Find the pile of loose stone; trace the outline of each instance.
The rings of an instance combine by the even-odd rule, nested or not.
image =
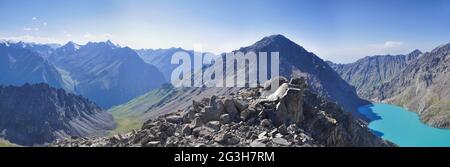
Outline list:
[[[344,136],[347,132],[342,133],[336,119],[331,115],[319,110],[310,109],[308,110],[316,112],[308,115],[305,111],[304,107],[306,83],[303,78],[292,79],[289,83],[285,78],[278,78],[280,85],[275,91],[270,91],[270,84],[260,88],[244,89],[233,95],[225,97],[221,96],[214,96],[198,101],[194,101],[191,107],[185,111],[180,111],[162,116],[154,120],[149,120],[143,124],[142,128],[123,135],[118,134],[110,137],[92,138],[75,138],[58,140],[49,146],[78,147],[163,147],[182,147],[186,146],[195,147],[220,146],[261,147],[303,147],[326,146],[345,146],[353,141],[340,142],[335,140],[348,138],[352,140],[355,138]],[[380,142],[374,142],[376,147]]]

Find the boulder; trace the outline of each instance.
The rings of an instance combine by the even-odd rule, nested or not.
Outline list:
[[[197,118],[194,118],[190,125],[192,128],[196,128],[202,126],[203,124],[203,122],[200,117],[195,117]]]
[[[240,139],[237,137],[233,136],[229,138],[228,137],[227,144],[230,145],[234,145],[240,143]]]
[[[216,131],[219,131],[220,130],[220,126],[221,126],[219,121],[211,121],[207,123],[206,126]]]
[[[230,117],[229,114],[223,114],[220,116],[220,120],[222,124],[226,124],[230,123],[231,119],[230,121]]]
[[[288,83],[288,81],[285,77],[281,76],[277,76],[279,77],[275,77],[270,80],[265,82],[264,85],[263,89],[266,90],[270,90],[272,85],[276,84],[278,81],[278,84],[279,86],[285,83]]]
[[[189,109],[188,111],[183,113],[182,115],[183,119],[183,123],[187,123],[192,121],[194,118],[195,114],[195,110],[193,109]]]
[[[277,101],[284,96],[289,87],[290,86],[286,83],[283,84],[276,90],[272,93],[270,94],[266,97],[267,101]]]
[[[203,127],[196,127],[198,128],[194,128],[192,132],[192,135],[194,135],[194,137],[203,137],[207,136],[211,134],[211,129]]]
[[[221,144],[226,144],[227,140],[232,137],[232,135],[228,133],[221,133],[217,135],[214,139],[214,141],[215,141]]]
[[[192,133],[192,129],[190,125],[188,124],[184,124],[186,125],[183,125],[182,129],[182,133],[187,136],[191,135]]]
[[[266,144],[263,143],[255,140],[255,142],[254,140],[251,144],[250,142],[250,147],[266,147]]]
[[[168,135],[169,136],[170,136],[174,135],[175,131],[176,130],[175,125],[174,125],[170,123],[164,123],[160,125],[159,128],[159,132],[162,132]]]
[[[277,129],[278,132],[283,135],[287,135],[289,133],[286,126],[284,125],[286,124],[281,124],[283,125],[280,125]]]
[[[231,122],[232,121],[238,122],[236,121],[238,121],[240,116],[233,99],[228,98],[227,97],[224,101],[225,112],[229,114]]]
[[[276,144],[283,146],[288,146],[292,144],[286,140],[286,139],[278,137],[274,138],[273,137],[272,141],[275,145]]]
[[[233,99],[235,105],[239,112],[240,112],[248,108],[249,104],[246,102],[242,100],[237,99]]]
[[[170,115],[172,116],[167,116],[166,119],[166,121],[172,123],[179,124],[183,122],[183,116],[177,115]]]
[[[217,111],[216,108],[215,108],[211,106],[206,106],[202,109],[201,110],[201,117],[204,122],[207,122],[215,120],[219,120],[221,113],[222,112]]]
[[[272,112],[274,113],[269,113],[269,117],[276,126],[278,126],[282,124],[284,124],[288,125],[293,123],[295,124],[299,123],[304,119],[303,108],[303,90],[298,88],[288,88],[281,98],[280,97],[279,101],[276,106],[276,111]],[[284,87],[280,87],[281,90]]]
[[[294,86],[296,86],[300,88],[302,88],[306,87],[307,83],[305,78],[303,77],[295,77],[297,78],[293,78],[290,80],[290,84]]]
[[[147,147],[161,147],[162,146],[160,141],[151,141],[147,143],[142,145],[142,146]]]
[[[244,109],[246,110],[241,111],[240,115],[240,119],[245,121],[250,117],[252,113],[249,109]]]
[[[267,127],[265,128],[270,127],[272,126],[272,125],[271,121],[268,119],[263,119],[260,124],[262,127]]]

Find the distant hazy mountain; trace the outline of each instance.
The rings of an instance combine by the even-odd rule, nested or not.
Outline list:
[[[193,51],[188,51],[181,48],[170,48],[168,49],[143,49],[135,50],[138,54],[145,62],[155,66],[162,72],[166,80],[166,81],[170,81],[171,76],[172,72],[178,65],[176,64],[171,64],[171,59],[173,54],[177,52],[184,52],[189,53],[192,57],[193,55]]]
[[[397,75],[389,81],[375,87],[372,92],[368,97],[379,100],[404,106],[410,110],[418,112],[422,120],[430,125],[437,127],[443,127],[450,128],[450,43],[436,48],[430,52],[425,53],[416,60],[409,63],[399,75]]]
[[[327,62],[341,77],[352,85],[355,86],[359,95],[364,98],[368,98],[368,95],[373,91],[373,87],[389,81],[396,76],[400,74],[407,65],[411,62],[415,61],[422,53],[418,50],[414,50],[414,51],[406,55],[386,55],[368,56],[357,61],[353,63],[345,64],[335,64],[331,62]]]
[[[67,93],[62,89],[55,89],[50,87],[46,84],[41,84],[31,85],[27,84],[21,87],[11,86],[0,86],[0,137],[21,145],[28,145],[41,144],[51,142],[58,138],[76,136],[80,137],[96,135],[102,135],[106,134],[107,130],[112,130],[115,126],[112,116],[102,110],[94,103],[82,97]]]
[[[57,49],[49,59],[60,70],[66,83],[74,86],[74,91],[94,101],[104,108],[108,108],[112,106],[124,103],[161,85],[165,82],[164,76],[159,72],[157,68],[152,65],[146,63],[131,49],[127,47],[120,47],[115,45],[109,41],[96,43],[90,42],[85,45],[81,46],[71,42]]]
[[[64,88],[63,80],[60,74],[57,69],[40,54],[40,52],[44,53],[50,53],[47,51],[43,51],[49,46],[27,44],[22,42],[15,43],[11,42],[0,42],[0,84],[9,85],[14,85],[18,86],[27,83],[47,83],[52,86],[58,88]]]

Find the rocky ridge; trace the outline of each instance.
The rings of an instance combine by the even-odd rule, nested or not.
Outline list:
[[[369,97],[378,101],[396,104],[404,107],[419,114],[421,120],[431,126],[441,128],[450,128],[450,61],[450,43],[438,47],[429,52],[424,53],[423,55],[416,60],[408,64],[401,73],[393,78],[388,82],[382,84],[374,88]]]
[[[285,78],[280,78],[280,87],[274,92],[268,92],[270,87],[243,89],[234,95],[226,96],[213,96],[197,101],[193,101],[188,110],[175,112],[145,122],[140,130],[134,130],[123,135],[118,134],[110,137],[90,138],[73,138],[58,140],[50,145],[60,147],[128,147],[132,146],[155,147],[188,146],[193,147],[214,146],[212,147],[227,146],[273,147],[277,146],[288,147],[345,146],[395,146],[395,145],[376,136],[367,128],[363,121],[356,119],[349,113],[342,110],[336,103],[330,102],[310,92],[307,88],[305,78],[296,78],[288,82]]]
[[[420,50],[415,50],[410,53],[405,55],[386,55],[368,56],[356,61],[357,62],[346,64],[336,64],[328,61],[327,63],[345,80],[352,85],[356,87],[357,92],[359,96],[366,99],[371,100],[370,96],[371,92],[376,91],[373,88],[391,80],[393,78],[400,74],[407,65],[413,62],[419,58],[422,53]]]
[[[0,85],[0,137],[13,143],[26,146],[39,145],[52,142],[58,138],[65,138],[73,136],[83,137],[92,136],[101,136],[107,134],[109,130],[114,129],[116,125],[111,115],[103,110],[94,103],[83,97],[68,93],[62,89],[55,89],[46,84],[41,83],[32,85],[26,84],[20,87],[12,86],[4,86]]]

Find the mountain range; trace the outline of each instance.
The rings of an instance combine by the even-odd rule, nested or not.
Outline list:
[[[56,67],[50,62],[39,54],[40,53],[28,48],[35,48],[22,42],[16,43],[6,42],[2,42],[0,45],[0,84],[9,85],[15,85],[19,86],[28,83],[47,83],[52,86],[58,88],[64,87],[63,80]]]
[[[355,88],[351,86],[345,81],[324,61],[312,53],[307,51],[303,48],[282,35],[273,35],[264,38],[252,45],[247,47],[243,47],[233,52],[241,51],[245,53],[251,51],[256,53],[263,52],[279,52],[280,60],[280,75],[287,78],[298,77],[305,77],[312,91],[332,101],[336,102],[345,109],[345,111],[350,112],[360,118],[366,118],[357,112],[358,106],[369,104],[369,102],[358,97]],[[180,110],[188,109],[191,106],[192,100],[197,100],[214,95],[228,96],[236,93],[242,89],[237,87],[221,88],[216,87],[212,88],[195,87],[193,88],[175,88],[168,86],[157,89],[119,106],[115,107],[110,110],[121,123],[132,126],[127,128],[134,128],[147,119],[153,119],[161,115]],[[163,57],[170,57],[170,55],[159,54]],[[161,66],[169,67],[169,64],[161,64]],[[168,63],[171,61],[160,61]],[[225,59],[225,53],[222,58]],[[146,57],[151,57],[147,54]]]
[[[194,52],[180,48],[158,49],[133,49],[116,45],[110,41],[100,42],[90,42],[82,46],[71,41],[61,46],[55,45],[2,41],[0,45],[0,86],[0,106],[0,139],[6,139],[14,143],[22,145],[44,144],[58,139],[73,136],[83,137],[108,134],[112,129],[116,133],[125,133],[138,128],[145,122],[150,122],[164,115],[189,111],[196,107],[195,103],[214,96],[222,99],[248,93],[251,89],[244,87],[193,87],[175,88],[169,82],[173,70],[179,65],[171,64],[171,56],[178,51],[186,52],[193,58]],[[327,106],[310,99],[319,99],[326,104],[332,103],[333,111],[345,112],[345,114],[339,113],[335,119],[356,121],[358,125],[365,126],[358,119],[370,121],[371,117],[358,112],[358,107],[375,102],[382,102],[400,105],[419,113],[423,121],[435,127],[450,128],[450,72],[449,65],[450,44],[442,45],[427,53],[416,50],[404,55],[385,55],[369,56],[348,64],[338,64],[323,60],[316,55],[282,35],[272,35],[263,38],[252,45],[237,49],[231,52],[279,52],[280,62],[280,77],[276,78],[284,84],[295,78],[304,78],[309,93],[305,95],[312,119],[316,119],[314,107],[319,106],[327,112]],[[234,68],[238,74],[244,73],[245,69]],[[227,57],[224,53],[218,56],[226,61]],[[324,122],[333,123],[332,118]],[[211,67],[203,65],[203,70]],[[265,89],[264,84],[257,89]],[[257,98],[268,98],[263,95]],[[306,122],[316,122],[307,119]],[[314,94],[311,98],[306,96]],[[260,58],[257,53],[258,63]]]
[[[328,64],[345,80],[352,85],[356,87],[359,96],[364,98],[368,98],[368,94],[373,87],[381,84],[390,80],[394,77],[400,74],[407,65],[417,59],[422,53],[420,50],[415,50],[410,53],[406,55],[384,55],[368,56],[358,60],[356,62],[347,64],[337,64],[327,61]]]
[[[96,43],[90,42],[85,45],[81,46],[71,42],[55,50],[54,54],[49,57],[49,61],[53,63],[69,81],[70,85],[74,86],[73,91],[92,100],[104,108],[108,108],[128,101],[136,97],[162,85],[165,81],[164,77],[155,66],[146,63],[131,49],[127,47],[120,47],[115,45],[110,41]]]
[[[108,108],[128,101],[134,98],[162,85],[165,81],[163,74],[154,66],[146,63],[130,48],[117,46],[110,41],[104,42],[90,42],[85,45],[79,45],[71,42],[59,47],[53,47],[41,44],[34,44],[19,42],[4,42],[0,43],[1,64],[0,71],[0,84],[21,86],[25,83],[47,83],[53,87],[58,88],[63,88],[67,91],[84,96],[97,103],[103,108]]]
[[[422,121],[432,126],[442,128],[450,128],[450,71],[449,67],[450,63],[450,44],[445,44],[425,53],[416,50],[406,55],[391,56],[391,55],[367,57],[350,64],[336,64],[330,63],[335,70],[346,80],[351,84],[356,86],[361,97],[377,102],[384,102],[399,105],[418,113]]]

